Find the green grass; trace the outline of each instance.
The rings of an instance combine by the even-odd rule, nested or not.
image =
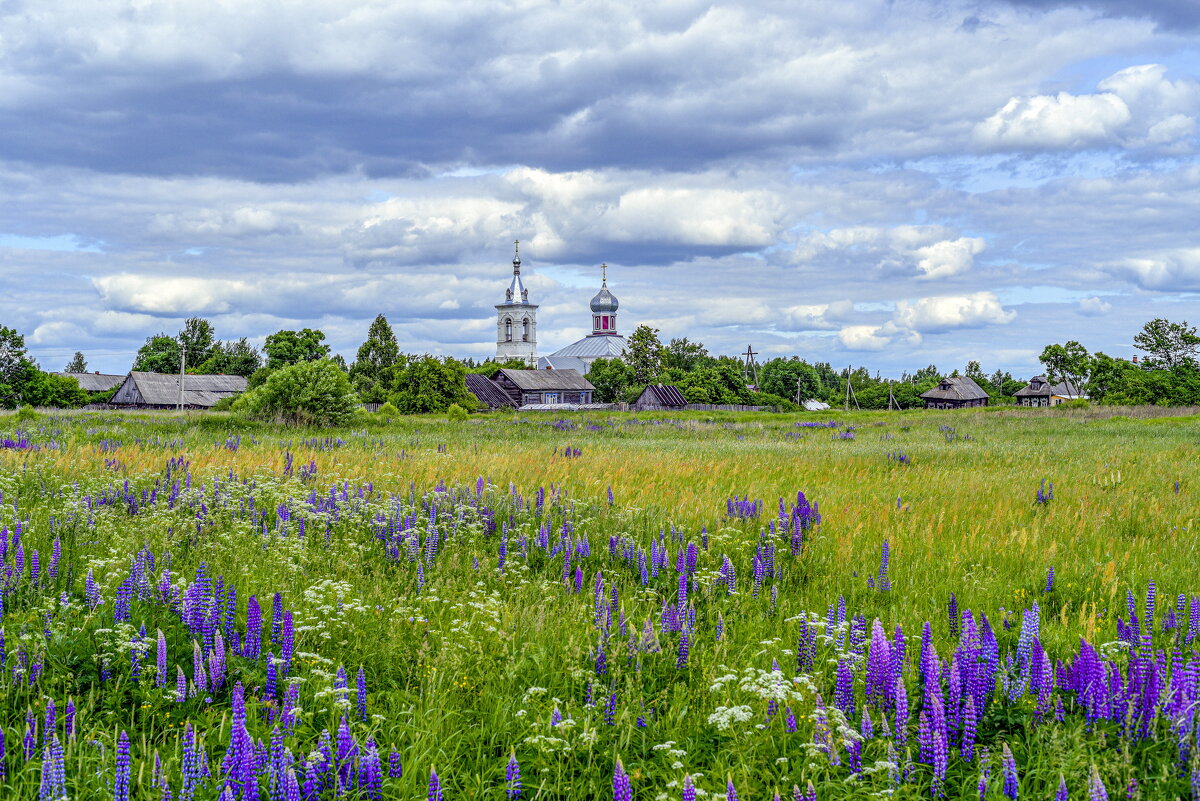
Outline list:
[[[946,603],[954,592],[959,606],[994,622],[1002,654],[1015,648],[1023,611],[1038,601],[1042,610],[1041,641],[1052,657],[1068,658],[1081,637],[1099,645],[1114,640],[1128,591],[1140,600],[1153,579],[1161,615],[1178,593],[1196,594],[1198,417],[1104,417],[1090,409],[824,414],[569,415],[554,428],[556,418],[511,414],[451,422],[426,416],[385,423],[367,416],[337,433],[256,426],[223,416],[72,414],[43,418],[25,429],[41,450],[0,452],[0,521],[22,524],[26,567],[36,549],[44,565],[57,537],[63,552],[58,574],[37,586],[10,577],[3,600],[8,680],[0,683],[0,724],[8,747],[6,784],[16,797],[36,797],[42,750],[21,757],[27,709],[41,719],[48,700],[78,708],[77,736],[66,744],[67,780],[71,799],[112,797],[113,747],[122,729],[133,741],[134,798],[158,798],[151,783],[156,750],[176,793],[184,718],[202,730],[215,775],[229,739],[229,688],[181,703],[173,700],[175,664],[191,677],[193,635],[161,604],[134,602],[128,624],[113,624],[115,592],[138,550],[149,549],[181,590],[201,563],[238,591],[238,627],[245,626],[245,598],[261,600],[269,629],[270,599],[277,591],[295,614],[302,721],[285,741],[302,763],[324,729],[335,733],[346,706],[353,717],[355,673],[367,674],[370,721],[354,725],[360,742],[403,756],[404,777],[384,780],[386,798],[423,798],[430,768],[437,768],[449,798],[504,798],[504,764],[511,752],[520,760],[528,798],[589,798],[609,795],[615,757],[631,772],[636,798],[678,797],[685,772],[701,789],[720,795],[731,776],[743,799],[814,782],[820,798],[856,798],[892,790],[892,798],[930,797],[928,766],[914,764],[910,781],[892,788],[884,765],[854,780],[812,748],[814,693],[795,685],[796,733],[785,733],[782,712],[768,727],[765,698],[723,677],[770,670],[776,658],[789,682],[794,673],[798,615],[817,614],[843,598],[850,614],[906,631],[911,679],[925,620],[943,659],[953,652]],[[980,740],[991,748],[991,797],[999,797],[1001,743],[1010,744],[1021,770],[1022,798],[1049,798],[1065,773],[1073,797],[1084,797],[1084,779],[1096,763],[1114,797],[1137,777],[1146,798],[1188,797],[1188,781],[1172,765],[1176,745],[1165,731],[1133,745],[1104,725],[1088,730],[1069,704],[1066,723],[1032,727],[1033,698],[1014,706],[996,704],[981,726]],[[484,494],[500,525],[512,518],[506,571],[497,570],[499,535],[486,532],[470,505],[435,501],[463,516],[428,567],[418,593],[415,561],[388,559],[373,530],[378,515],[417,513],[438,483],[473,492],[483,476],[491,487]],[[823,522],[806,537],[803,555],[789,556],[783,537],[780,577],[751,594],[753,551],[781,498],[790,504],[800,490],[820,506]],[[674,560],[706,528],[710,549],[699,551],[696,623],[687,669],[676,669],[679,635],[658,630],[664,602],[676,596]],[[569,519],[574,537],[587,536],[592,555],[582,560],[584,590],[577,595],[561,582],[562,560],[530,545],[527,559],[513,543],[550,524],[553,541]],[[672,564],[647,585],[608,550],[611,536],[648,548],[665,531]],[[599,570],[621,605],[608,646],[608,673],[596,678],[593,587]],[[141,625],[167,636],[170,683],[155,686],[153,647],[139,680],[131,679],[128,641]],[[250,733],[268,743],[264,664],[234,657],[229,682],[242,681],[250,699]],[[163,501],[141,505],[141,492],[169,493],[168,458],[189,462],[192,489],[169,509]],[[649,621],[660,651],[639,651],[627,662],[626,638],[615,631],[622,613],[636,633]],[[948,797],[974,794],[980,766],[951,757]],[[726,520],[725,501],[734,494],[764,501],[761,520]],[[833,648],[823,647],[811,681],[831,705]],[[751,706],[754,718],[725,730],[708,721],[718,707]],[[21,650],[45,664],[37,683],[11,681]],[[307,497],[348,489],[337,518],[310,508]],[[890,544],[892,590],[882,593],[866,583],[879,570],[881,545]],[[736,596],[713,586],[722,558],[728,555],[738,571]],[[90,509],[84,499],[126,490],[140,500],[136,515],[125,501]],[[106,603],[92,611],[83,602],[84,577],[92,570]],[[886,742],[873,739],[863,753],[867,767],[887,759]],[[330,690],[339,665],[349,674],[348,704]],[[1054,482],[1054,500],[1034,504],[1040,481]],[[548,493],[544,515],[529,509],[539,486]],[[797,427],[798,421],[839,420],[838,428]],[[614,725],[606,725],[604,703],[617,694]],[[1058,575],[1054,593],[1041,593],[1052,565]],[[311,460],[317,477],[301,481],[298,472]],[[289,506],[291,518],[281,529],[276,509]],[[549,726],[556,705],[568,725]],[[207,517],[198,532],[195,514],[203,501]],[[584,705],[590,679],[598,704]],[[287,451],[296,470],[282,476]],[[199,798],[219,798],[214,783]]]

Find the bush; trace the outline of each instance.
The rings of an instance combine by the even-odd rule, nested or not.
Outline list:
[[[465,421],[468,417],[468,411],[458,404],[456,403],[450,405],[447,411],[448,419],[452,422],[460,422]]]
[[[219,399],[210,409],[210,411],[231,411],[238,396],[236,394]]]
[[[260,419],[276,420],[296,425],[308,424],[330,426],[343,425],[350,421],[358,402],[346,373],[330,360],[324,359],[316,361],[299,362],[274,371],[261,386],[242,395],[232,408]]]
[[[31,405],[27,404],[20,407],[14,416],[14,421],[19,424],[29,423],[37,421],[41,416]]]
[[[376,411],[377,415],[387,418],[393,418],[401,416],[399,411],[391,402],[384,402]]]

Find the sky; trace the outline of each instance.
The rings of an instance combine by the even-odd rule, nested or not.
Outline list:
[[[932,363],[948,372],[972,360],[1028,378],[1044,345],[1074,339],[1092,350],[1129,358],[1136,331],[1156,316],[1200,323],[1200,5],[1191,0],[766,1],[754,2],[531,0],[314,0],[194,3],[190,0],[8,0],[0,4],[0,286],[7,301],[0,322],[21,332],[43,369],[60,370],[79,349],[93,370],[124,373],[147,336],[178,331],[187,316],[210,318],[220,338],[261,341],[276,329],[316,327],[350,361],[376,314],[387,316],[404,351],[481,358],[495,355],[495,310],[511,277],[512,242],[519,239],[530,300],[538,304],[539,353],[549,353],[590,331],[588,304],[606,262],[623,333],[643,323],[731,356],[752,344],[760,359],[791,355],[898,376]]]

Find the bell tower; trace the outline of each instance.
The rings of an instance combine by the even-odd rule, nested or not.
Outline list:
[[[505,294],[504,302],[496,305],[497,315],[497,340],[496,361],[515,359],[523,361],[531,368],[536,368],[537,362],[536,332],[537,326],[536,319],[537,305],[529,303],[528,292],[521,278],[521,264],[518,239],[514,244],[513,275]]]

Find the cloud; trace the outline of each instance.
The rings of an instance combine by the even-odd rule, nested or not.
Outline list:
[[[974,257],[986,248],[986,240],[976,237],[961,237],[955,240],[945,240],[916,250],[917,266],[923,273],[922,278],[931,279],[947,277],[965,272],[972,266]]]
[[[893,342],[891,337],[882,335],[879,327],[868,325],[845,326],[838,332],[837,336],[843,347],[852,351],[881,351]]]
[[[923,298],[915,301],[897,301],[894,321],[897,326],[923,334],[944,332],[957,329],[1006,324],[1016,318],[1016,311],[1003,309],[995,293],[983,291],[963,296],[947,296]]]
[[[1112,307],[1111,303],[1103,300],[1100,297],[1094,296],[1079,300],[1078,309],[1079,314],[1086,316],[1102,316],[1108,313]]]
[[[1151,64],[1126,68],[1099,82],[1097,93],[1076,95],[1063,91],[1056,94],[1012,98],[1000,109],[974,128],[974,139],[985,148],[1004,149],[1080,149],[1120,145],[1133,148],[1192,149],[1185,141],[1196,131],[1194,115],[1200,108],[1200,87],[1194,79],[1184,79],[1174,82],[1165,79],[1166,66]]]
[[[1167,29],[1193,30],[1200,26],[1200,6],[1190,0],[1081,0],[1018,0],[1006,0],[1014,5],[1043,9],[1051,9],[1080,6],[1095,9],[1108,16],[1151,19]]]
[[[1106,266],[1109,272],[1124,277],[1143,289],[1167,292],[1200,292],[1200,247],[1173,249],[1157,253],[1128,258]]]

